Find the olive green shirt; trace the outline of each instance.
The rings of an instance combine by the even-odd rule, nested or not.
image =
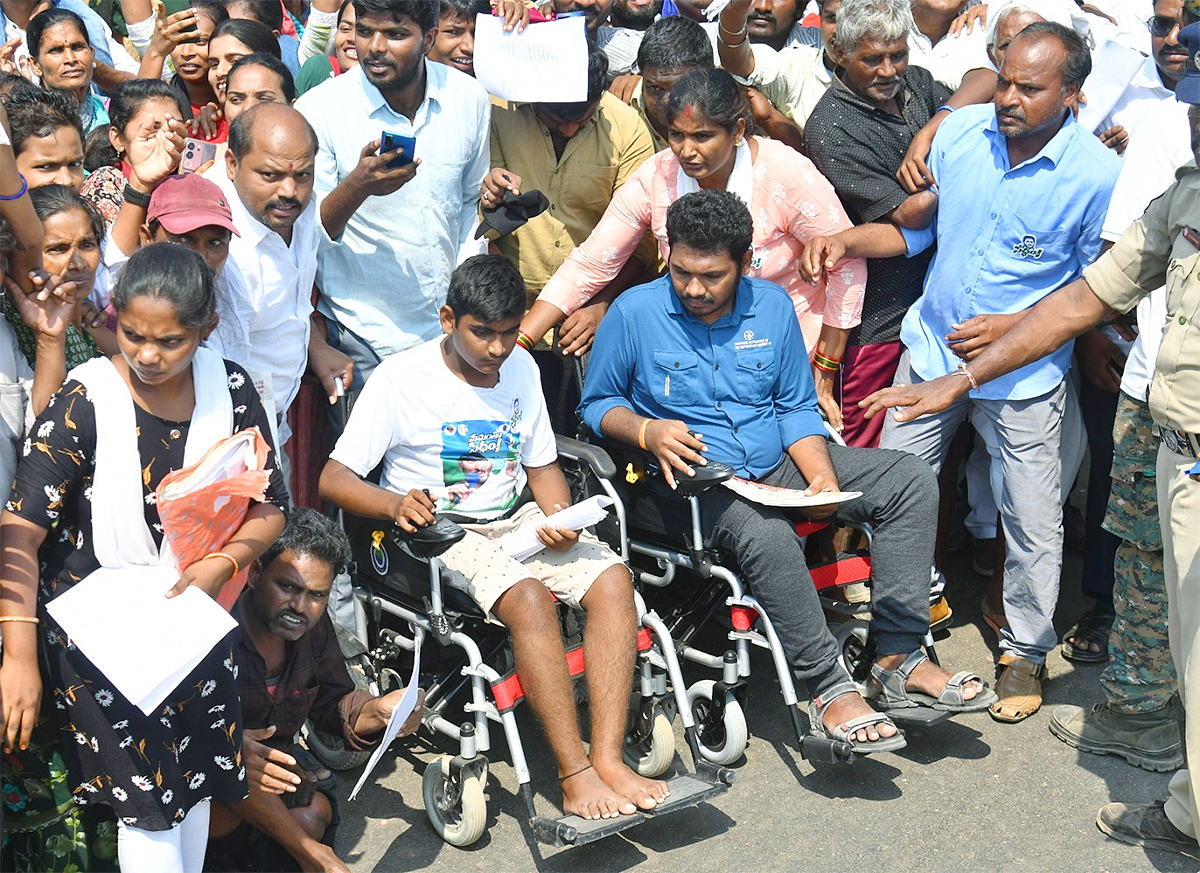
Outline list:
[[[1150,390],[1149,402],[1154,421],[1163,427],[1200,434],[1200,170],[1193,161],[1176,172],[1176,182],[1146,210],[1109,252],[1083,271],[1083,277],[1100,300],[1112,308],[1126,313],[1154,289],[1166,285],[1168,316]]]

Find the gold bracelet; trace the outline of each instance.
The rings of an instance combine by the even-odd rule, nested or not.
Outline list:
[[[40,620],[38,617],[30,616],[5,615],[0,617],[0,622],[18,622],[40,624]]]
[[[638,436],[638,441],[639,445],[642,450],[648,450],[645,441],[645,435],[648,425],[652,419],[648,418],[645,418],[640,428]]]
[[[227,560],[233,566],[233,571],[230,578],[236,576],[240,571],[240,565],[234,557],[223,551],[215,551],[205,556],[200,560],[205,560],[209,558],[221,558]]]
[[[976,379],[967,367],[965,363],[960,363],[957,368],[957,370],[967,377],[971,390],[979,391],[980,386]]]

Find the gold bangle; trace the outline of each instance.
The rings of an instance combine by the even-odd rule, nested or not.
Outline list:
[[[645,441],[645,435],[647,427],[651,420],[650,418],[645,418],[640,428],[638,436],[638,441],[639,445],[642,450],[648,450]]]
[[[233,567],[231,578],[237,575],[240,571],[240,565],[234,557],[223,551],[215,551],[205,556],[200,560],[205,560],[211,558],[221,558],[227,560]]]
[[[18,622],[40,624],[40,618],[33,616],[3,615],[5,616],[0,616],[0,622]]]

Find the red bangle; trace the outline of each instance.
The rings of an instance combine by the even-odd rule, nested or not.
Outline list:
[[[518,332],[517,344],[520,345],[528,351],[532,351],[536,343],[536,342],[523,331]]]

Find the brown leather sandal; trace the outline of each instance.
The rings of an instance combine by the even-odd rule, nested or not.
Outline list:
[[[997,722],[1014,723],[1024,720],[1038,711],[1042,704],[1041,680],[1046,676],[1046,667],[1010,654],[1004,654],[997,663],[1002,670],[995,688],[999,699],[989,707],[989,713]]]

